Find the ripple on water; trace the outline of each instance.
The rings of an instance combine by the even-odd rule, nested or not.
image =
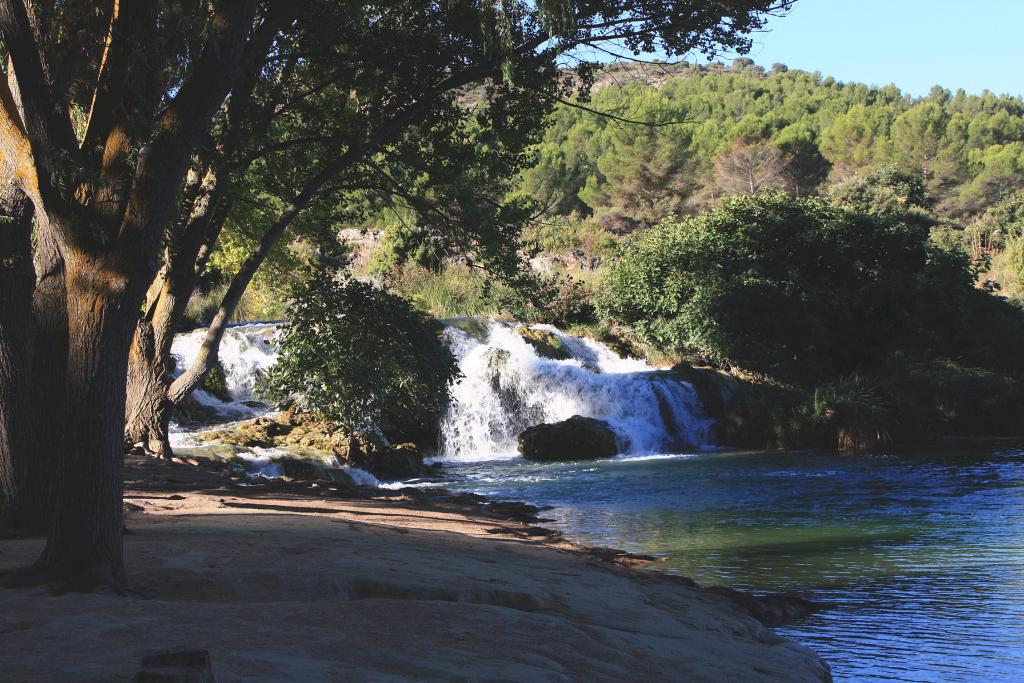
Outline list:
[[[677,458],[616,459],[587,465],[534,465],[515,460],[450,467],[449,487],[471,489],[493,496],[556,506],[545,514],[574,541],[669,557],[662,570],[690,576],[702,583],[765,591],[798,591],[835,606],[779,631],[819,652],[831,664],[837,681],[1024,682],[1024,450],[1003,445],[896,455],[843,456],[808,453],[716,453]]]

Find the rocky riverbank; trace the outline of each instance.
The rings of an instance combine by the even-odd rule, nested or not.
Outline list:
[[[208,650],[219,681],[529,680],[830,681],[829,668],[811,652],[776,635],[753,615],[769,623],[804,609],[798,599],[763,600],[727,591],[705,590],[685,580],[628,568],[650,560],[615,551],[579,548],[540,526],[536,507],[489,502],[477,496],[410,490],[388,491],[328,481],[245,481],[218,464],[195,466],[130,457],[128,465],[126,553],[131,579],[129,595],[75,594],[53,595],[40,588],[3,589],[0,623],[0,669],[7,680],[58,681],[133,680],[144,657],[166,651]],[[41,539],[0,539],[0,569],[28,564],[42,549]]]
[[[342,484],[354,484],[352,478],[339,467],[348,466],[363,470],[382,480],[403,480],[428,475],[432,472],[425,463],[420,448],[414,443],[391,444],[372,434],[348,432],[306,413],[291,409],[199,433],[195,438],[200,444],[213,445],[215,457],[247,470],[247,461],[238,456],[238,449],[269,448],[278,449],[292,455],[279,457],[284,476],[290,479],[329,479]]]

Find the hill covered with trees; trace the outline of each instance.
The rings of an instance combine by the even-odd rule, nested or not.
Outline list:
[[[1020,226],[1003,224],[989,211],[1024,187],[1024,99],[987,93],[972,95],[936,87],[924,98],[911,98],[892,85],[879,87],[846,82],[777,64],[767,70],[744,58],[726,65],[617,65],[600,74],[592,101],[558,106],[542,143],[537,146],[537,164],[523,173],[519,190],[542,203],[546,222],[532,234],[546,249],[574,249],[610,253],[611,237],[650,227],[672,214],[693,215],[713,207],[724,195],[752,194],[765,189],[785,189],[798,197],[825,193],[831,187],[879,166],[896,166],[923,179],[929,219],[950,229],[977,260],[995,255],[997,262]]]

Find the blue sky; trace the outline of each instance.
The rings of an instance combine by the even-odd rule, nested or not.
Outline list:
[[[754,35],[755,45],[749,56],[764,67],[779,62],[798,68],[834,76],[838,80],[880,85],[892,83],[913,95],[924,95],[935,83],[954,91],[960,87],[973,94],[986,89],[1001,94],[1024,95],[1024,0],[798,0],[790,15],[770,22],[767,32]],[[732,56],[721,57],[727,62]]]

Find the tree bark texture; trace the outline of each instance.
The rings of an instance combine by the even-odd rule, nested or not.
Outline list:
[[[66,258],[68,346],[64,401],[66,424],[64,455],[61,464],[55,510],[42,562],[56,581],[68,585],[121,585],[124,578],[122,537],[123,445],[123,420],[129,339],[139,303],[128,284],[104,259],[76,253]]]
[[[11,182],[0,184],[0,518],[9,520],[18,496],[20,473],[31,456],[31,407],[30,403],[32,348],[32,297],[35,281],[31,244],[32,206],[27,196]]]
[[[168,397],[173,361],[171,351],[174,336],[184,315],[189,300],[205,267],[213,244],[218,236],[225,220],[228,202],[223,199],[224,183],[210,173],[192,206],[191,215],[178,240],[169,246],[164,265],[151,288],[144,314],[137,324],[132,344],[128,375],[125,437],[129,445],[140,445],[148,454],[160,457],[170,457],[169,426],[173,406]]]
[[[64,403],[68,329],[67,322],[65,281],[63,256],[55,235],[46,225],[37,225],[36,265],[38,276],[32,300],[32,315],[35,333],[32,354],[30,403],[32,414],[28,423],[32,431],[31,453],[17,468],[18,494],[13,507],[13,520],[17,527],[41,533],[47,532],[51,522],[57,482],[61,474],[59,465],[65,442],[65,407]]]

